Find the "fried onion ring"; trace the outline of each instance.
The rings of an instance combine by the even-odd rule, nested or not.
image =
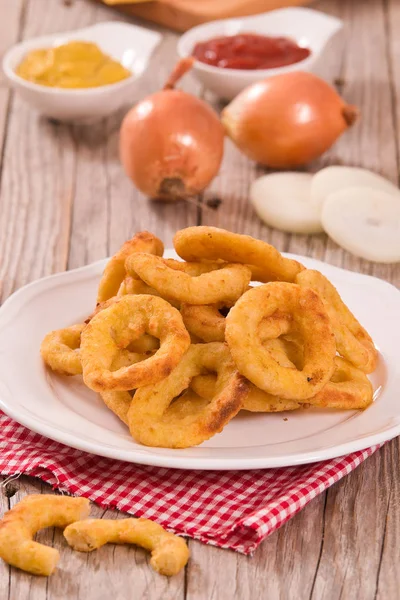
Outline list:
[[[191,345],[175,369],[167,378],[153,386],[142,387],[136,391],[128,412],[129,427],[132,435],[137,441],[145,445],[172,448],[185,448],[198,445],[220,431],[239,411],[248,392],[248,383],[236,370],[226,345],[219,343]],[[205,372],[217,372],[217,378],[215,394],[207,405],[200,403],[200,408],[194,402],[190,407],[181,405],[178,416],[172,402],[185,390],[189,387],[192,378]]]
[[[323,407],[346,410],[362,410],[368,407],[373,401],[373,388],[371,383],[364,372],[357,368],[341,357],[337,356],[335,359],[335,371],[331,379],[321,391],[315,396],[307,401],[311,406],[318,407]]]
[[[310,288],[317,292],[324,302],[325,308],[332,323],[334,334],[336,339],[337,349],[339,353],[356,367],[367,373],[373,372],[377,366],[378,354],[372,339],[345,304],[337,291],[327,278],[318,271],[306,269],[297,276],[296,281],[300,286]]]
[[[133,544],[141,546],[151,552],[151,558],[150,563],[154,570],[163,575],[170,576],[177,574],[186,564],[189,558],[189,549],[183,539],[167,531],[158,524],[150,520],[142,518],[135,519],[129,518],[120,520],[110,519],[92,519],[76,522],[68,526],[64,531],[64,536],[70,546],[75,550],[82,552],[90,552],[108,543],[121,544]]]
[[[129,427],[128,420],[128,413],[132,400],[132,395],[127,391],[116,391],[106,391],[100,392],[100,396],[107,407],[125,424]]]
[[[40,349],[41,355],[44,361],[53,371],[66,375],[73,375],[82,374],[80,351],[81,334],[85,324],[78,324],[62,329],[53,331],[47,334],[43,340]]]
[[[313,396],[324,387],[333,374],[336,346],[331,324],[321,299],[315,291],[293,284],[275,282],[251,289],[244,294],[230,311],[226,319],[226,340],[238,370],[259,388],[273,395],[292,400],[304,400]],[[276,334],[293,332],[302,339],[304,346],[304,359],[302,368],[284,367],[275,359],[265,346],[260,336],[260,322],[264,339],[275,338]]]
[[[190,344],[190,337],[184,326],[180,313],[163,299],[152,296],[143,295],[133,296],[129,295],[121,298],[116,302],[96,315],[85,328],[81,337],[81,356],[84,382],[93,391],[114,390],[131,390],[141,386],[154,384],[166,377],[177,365]],[[119,351],[128,347],[135,340],[140,338],[145,332],[160,340],[160,347],[154,355],[138,363],[111,372],[111,366]]]
[[[147,284],[167,297],[179,302],[184,302],[197,305],[202,305],[222,302],[232,304],[240,297],[247,288],[251,277],[251,272],[246,266],[235,264],[223,264],[182,263],[143,253],[138,253],[130,256],[126,263],[126,267],[129,273],[136,273]]]
[[[295,401],[283,399],[272,395],[265,392],[250,383],[250,390],[248,395],[243,402],[242,410],[253,412],[263,412],[268,413],[290,411],[298,409],[303,405]],[[208,400],[213,397],[215,392],[216,380],[216,376],[212,374],[200,375],[193,378],[190,385],[191,389],[201,398]]]
[[[140,353],[144,354],[152,352],[159,348],[159,341],[153,336],[147,334],[143,334],[140,338],[131,342],[129,349],[132,352]],[[92,314],[85,320],[85,324],[88,324],[93,318],[98,313],[119,301],[119,296],[115,296],[104,302],[98,304]]]
[[[181,313],[184,323],[190,334],[194,335],[201,340],[205,342],[225,342],[225,318],[218,309],[218,305],[193,305],[183,303],[181,306]]]
[[[267,243],[256,239],[250,236],[234,233],[219,228],[203,226],[185,228],[176,233],[174,239],[174,246],[179,256],[187,261],[210,260],[221,260],[231,263],[237,263],[249,265],[252,272],[252,279],[260,282],[279,281],[293,282],[296,276],[304,267],[295,260],[284,258],[274,247]]]
[[[148,286],[145,282],[138,278],[137,279],[131,275],[126,275],[126,276],[119,289],[117,296],[120,297],[124,295],[131,294],[137,295],[140,294],[154,295],[155,296],[161,297],[169,302],[173,307],[180,309],[180,302],[178,302],[173,299],[167,297],[164,293],[160,293],[152,287]]]
[[[156,236],[147,231],[143,231],[138,233],[130,240],[124,243],[120,249],[109,261],[106,266],[98,288],[97,303],[103,302],[117,295],[119,289],[126,275],[125,265],[125,261],[127,257],[136,252],[145,252],[150,254],[154,254],[158,256],[162,256],[164,251],[164,245]]]
[[[9,564],[32,574],[48,576],[53,572],[59,560],[59,551],[32,540],[38,530],[48,527],[55,527],[64,528],[74,522],[86,518],[90,511],[90,502],[85,498],[50,495],[28,495],[4,515],[0,523],[0,557]]]

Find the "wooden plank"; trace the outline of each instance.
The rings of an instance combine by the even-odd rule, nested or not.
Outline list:
[[[23,10],[25,4],[25,0],[17,0],[11,4],[6,0],[0,0],[0,59],[1,61],[8,48],[18,41],[19,34],[22,26]],[[2,69],[0,69],[0,183],[1,179],[3,166],[3,157],[9,112],[9,108],[11,93],[9,89]],[[3,283],[0,267],[0,300],[1,302]],[[1,208],[1,197],[0,199],[0,210]],[[0,254],[0,264],[1,262],[1,252]]]
[[[19,34],[21,27],[25,0],[16,0],[11,3],[7,0],[0,0],[0,60],[2,60],[5,53],[18,39]],[[10,94],[3,71],[0,69],[0,164],[6,127]]]
[[[31,280],[53,272],[65,269],[67,259],[71,213],[74,189],[75,154],[73,138],[69,127],[55,125],[37,115],[15,95],[10,109],[7,133],[8,137],[4,150],[3,165],[3,175],[1,184],[0,229],[0,277],[3,281],[2,298],[6,297],[17,288]],[[68,20],[68,8],[53,4],[56,19],[52,22],[48,3],[40,5],[32,0],[27,6],[24,21],[23,37],[27,38],[44,32],[61,28],[63,24],[68,28],[74,23]],[[7,9],[11,6],[7,1]]]

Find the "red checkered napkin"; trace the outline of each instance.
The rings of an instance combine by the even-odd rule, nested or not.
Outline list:
[[[246,471],[191,471],[143,466],[91,455],[50,440],[25,428],[0,412],[0,472],[7,475],[27,474],[40,478],[59,490],[86,497],[104,507],[117,508],[133,515],[153,519],[171,531],[192,537],[206,543],[248,554],[254,551],[261,541],[291,518],[316,496],[348,474],[376,450],[378,446],[343,457],[320,463],[287,468]]]

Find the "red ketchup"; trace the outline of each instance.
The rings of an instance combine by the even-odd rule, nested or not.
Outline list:
[[[249,33],[245,33],[236,35],[214,38],[206,41],[197,43],[194,48],[192,54],[197,60],[210,65],[230,69],[245,69],[243,70],[277,68],[293,64],[301,61],[308,57],[311,53],[310,49],[301,47],[294,41],[285,37],[272,37]]]

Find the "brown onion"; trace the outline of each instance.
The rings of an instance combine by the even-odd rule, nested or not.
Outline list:
[[[216,113],[203,101],[188,93],[173,88],[175,84],[185,72],[191,68],[194,59],[183,59],[177,65],[163,90],[147,97],[128,112],[123,121],[120,133],[120,157],[126,173],[143,193],[153,198],[170,201],[191,196],[200,192],[208,185],[218,172],[223,154],[224,131]]]
[[[352,126],[358,115],[358,109],[346,103],[328,83],[313,74],[302,72],[292,72],[263,80],[247,88],[236,97],[222,112],[222,122],[226,131],[237,147],[253,160],[274,168],[284,168],[303,165],[324,153],[348,127]]]

